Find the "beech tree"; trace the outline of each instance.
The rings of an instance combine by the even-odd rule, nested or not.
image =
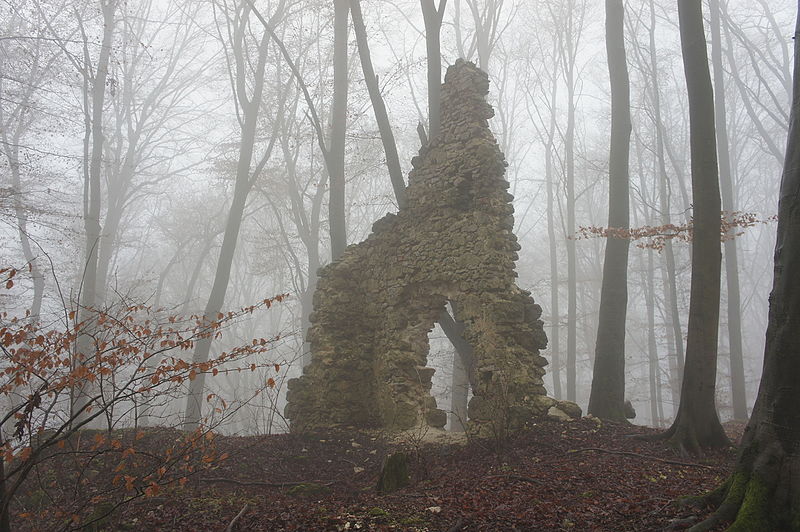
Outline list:
[[[46,29],[41,26],[37,30],[34,38],[13,43],[0,54],[0,69],[4,74],[0,76],[0,152],[8,165],[14,215],[23,255],[31,270],[33,292],[29,315],[35,320],[40,316],[45,287],[45,276],[40,258],[41,253],[29,234],[30,200],[25,193],[30,186],[25,157],[27,151],[22,141],[42,118],[41,114],[30,111],[47,81],[55,74],[58,55],[45,46]],[[3,34],[11,34],[27,25],[20,13],[9,10],[7,21],[0,30]]]
[[[441,77],[442,64],[441,59],[441,48],[440,33],[445,9],[447,4],[447,0],[440,0],[437,8],[433,0],[420,0],[425,27],[425,37],[427,53],[428,106],[429,116],[429,124],[427,136],[430,140],[438,135],[440,127]]]
[[[84,309],[85,322],[60,321],[43,327],[38,323],[0,313],[0,397],[21,397],[14,407],[0,415],[0,425],[13,429],[13,438],[0,438],[0,532],[11,532],[11,504],[29,478],[41,474],[40,467],[60,467],[67,461],[81,472],[72,487],[48,482],[38,486],[43,499],[49,502],[41,513],[24,512],[16,517],[36,520],[36,528],[70,527],[64,521],[78,528],[91,527],[123,504],[142,496],[155,496],[163,486],[184,485],[196,470],[209,468],[225,459],[213,449],[211,427],[197,428],[166,446],[161,454],[137,457],[136,447],[144,432],[127,439],[124,433],[110,431],[116,426],[115,409],[121,412],[118,417],[133,418],[132,426],[136,428],[140,405],[156,397],[174,401],[183,393],[182,384],[204,375],[217,376],[228,372],[269,368],[277,378],[278,367],[264,361],[263,354],[274,346],[276,338],[255,338],[198,364],[184,362],[180,355],[205,337],[219,336],[237,321],[284,300],[284,294],[229,313],[211,323],[174,315],[164,315],[145,305],[128,302],[101,310]],[[79,331],[89,328],[93,331],[90,351],[80,366],[70,364],[82,336]],[[0,269],[0,294],[8,296],[23,273],[8,267]],[[75,437],[78,432],[105,418],[109,420],[109,432],[96,432],[92,438]],[[106,475],[95,475],[92,482],[105,484],[101,495],[94,497],[84,473],[105,469]],[[204,399],[218,408],[217,425],[226,417],[225,406],[213,393]],[[119,464],[112,472],[102,455],[117,456]],[[98,389],[97,383],[113,375],[113,389]],[[89,510],[105,500],[113,503],[90,515]],[[84,391],[83,401],[75,402],[72,397],[74,388]],[[66,308],[62,311],[73,319],[77,313]],[[57,493],[71,493],[71,498],[65,501]],[[272,376],[265,386],[275,386]],[[72,506],[59,505],[71,501]]]
[[[347,120],[348,78],[348,62],[349,4],[348,0],[334,0],[334,52],[333,63],[334,67],[333,94],[331,113],[329,150],[327,167],[330,181],[329,202],[329,225],[331,248],[331,258],[335,260],[340,257],[347,245],[347,238],[345,204],[345,139]]]
[[[625,421],[625,334],[628,292],[627,287],[627,276],[629,240],[611,235],[606,240],[605,255],[593,376],[588,413],[601,418]],[[619,229],[626,229],[629,225],[629,151],[631,128],[629,79],[624,38],[624,5],[622,0],[606,0],[606,43],[611,84],[612,106],[611,143],[609,162],[609,205],[608,226]]]
[[[80,16],[78,20],[83,38],[83,59],[72,58],[73,63],[82,75],[83,85],[83,106],[85,126],[83,171],[85,184],[83,221],[85,242],[81,282],[79,310],[76,323],[86,322],[98,301],[98,274],[99,245],[102,234],[101,218],[102,174],[103,152],[105,140],[104,120],[107,84],[114,36],[116,29],[116,14],[119,0],[100,0],[103,32],[101,44],[96,63],[92,62],[89,41]],[[86,406],[93,391],[84,388],[93,386],[91,382],[77,383],[72,398],[72,409],[76,416],[76,422],[82,421],[86,415]],[[91,330],[85,330],[78,336],[76,356],[72,363],[75,368],[84,364],[92,351]]]
[[[690,303],[685,362],[680,403],[676,418],[672,425],[661,437],[670,439],[682,453],[700,454],[702,448],[721,447],[729,444],[716,410],[715,397],[721,266],[720,219],[721,205],[717,165],[713,91],[711,83],[701,4],[694,0],[678,0],[681,42],[689,103],[694,232],[692,240],[692,266]]]
[[[723,522],[734,520],[728,531],[783,530],[799,530],[800,500],[797,496],[800,485],[800,457],[797,451],[800,447],[800,379],[800,341],[796,332],[800,326],[800,122],[800,41],[795,39],[793,94],[784,167],[780,188],[777,239],[774,256],[774,270],[762,378],[753,412],[744,434],[734,472],[719,488],[702,499],[717,504],[717,510],[711,517],[691,528],[692,532],[711,530]],[[800,35],[800,15],[794,33]]]
[[[362,69],[384,149],[387,167],[398,207],[402,208],[406,205],[405,184],[394,135],[372,62],[369,47],[366,28],[361,10],[360,0],[350,0],[350,8]]]
[[[733,233],[727,235],[724,246],[724,251],[727,292],[727,326],[730,354],[729,358],[732,402],[734,418],[743,420],[747,418],[741,323],[741,302],[739,280],[737,243]],[[712,58],[714,78],[715,122],[723,209],[729,217],[735,212],[731,155],[727,123],[727,116],[721,43],[720,0],[710,0],[709,4],[711,24],[712,44]]]
[[[274,133],[268,145],[256,160],[256,135],[259,117],[264,105],[265,70],[267,63],[270,40],[270,34],[265,27],[257,43],[255,58],[251,58],[247,38],[251,34],[250,23],[251,8],[249,3],[242,2],[230,11],[222,10],[228,25],[231,69],[229,73],[233,92],[236,98],[239,122],[241,127],[238,161],[236,167],[235,186],[215,273],[214,280],[202,318],[208,322],[216,320],[224,304],[236,247],[249,193],[272,154],[277,137]],[[190,381],[185,413],[185,430],[195,430],[200,423],[205,379],[205,374],[199,374],[196,379]],[[199,340],[196,344],[192,360],[195,365],[208,362],[213,337],[206,337]],[[286,0],[280,0],[275,7],[270,23],[271,27],[285,15]],[[285,92],[278,104],[278,113],[284,112]],[[252,86],[248,92],[248,82]]]
[[[200,14],[200,5],[186,6],[175,0],[154,5],[153,0],[141,0],[121,13],[114,59],[110,65],[108,105],[109,123],[105,141],[104,172],[105,184],[101,203],[104,207],[103,230],[98,244],[97,291],[98,302],[103,303],[114,286],[114,266],[119,266],[119,257],[130,219],[146,199],[159,192],[161,183],[173,180],[186,169],[175,154],[187,156],[197,149],[197,141],[190,136],[183,136],[178,124],[197,124],[198,110],[183,108],[184,102],[198,87],[201,74],[212,62],[202,57],[203,43],[200,39],[203,35],[195,26]],[[159,8],[165,13],[157,19],[154,15]],[[158,47],[160,53],[154,56],[149,51]]]
[[[527,62],[530,79],[525,81],[528,94],[526,104],[527,114],[536,131],[538,140],[544,147],[544,173],[546,185],[546,212],[549,249],[549,259],[550,291],[548,348],[551,358],[550,372],[553,380],[553,393],[556,399],[561,399],[563,395],[561,374],[562,368],[560,340],[560,320],[559,289],[561,276],[558,258],[558,247],[556,215],[556,199],[558,152],[557,148],[558,126],[559,74],[558,63],[559,52],[558,39],[552,36],[550,46],[547,46],[547,38],[542,32],[535,35],[536,39]],[[541,60],[535,60],[533,55],[538,52],[544,54]],[[537,96],[532,87],[540,88]],[[552,31],[560,31],[556,25]]]
[[[672,223],[670,212],[671,208],[670,186],[667,168],[668,138],[662,115],[662,105],[661,86],[656,45],[656,23],[655,0],[651,0],[649,4],[650,24],[648,30],[648,56],[643,62],[649,66],[652,107],[656,138],[656,154],[658,170],[660,222],[662,225]],[[670,359],[671,374],[670,379],[673,401],[673,409],[677,409],[680,396],[680,386],[682,378],[685,357],[683,341],[683,331],[678,304],[678,294],[675,253],[671,241],[667,241],[664,252],[665,274],[667,291],[666,295],[670,326],[667,331],[671,354]]]
[[[567,342],[566,365],[566,395],[568,400],[577,401],[577,254],[575,241],[572,237],[576,229],[575,156],[576,134],[577,82],[577,59],[579,47],[586,19],[587,6],[583,1],[570,0],[561,8],[548,3],[547,7],[551,12],[551,16],[561,27],[559,34],[559,59],[567,91],[567,123],[564,136],[566,196],[567,272],[568,295],[567,300]]]

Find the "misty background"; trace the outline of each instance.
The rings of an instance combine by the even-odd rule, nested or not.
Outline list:
[[[141,304],[162,315],[203,316],[216,300],[225,313],[279,294],[290,293],[288,300],[233,323],[209,348],[215,354],[256,338],[279,338],[255,371],[222,374],[204,382],[209,391],[238,407],[221,428],[232,434],[259,434],[286,430],[282,413],[286,380],[302,372],[304,337],[317,268],[331,261],[330,163],[323,152],[342,142],[346,244],[364,240],[374,221],[397,207],[351,21],[347,23],[346,107],[334,94],[335,2],[308,0],[169,0],[91,1],[1,0],[0,5],[0,221],[2,265],[27,270],[0,299],[3,313],[35,316],[44,328],[64,326],[65,311],[87,306],[88,279],[93,287],[91,308]],[[543,308],[550,346],[543,354],[551,362],[545,380],[549,395],[586,405],[590,391],[602,273],[604,238],[580,238],[579,227],[603,227],[606,223],[610,102],[602,3],[589,0],[451,0],[444,5],[440,48],[444,67],[462,56],[489,72],[495,118],[489,122],[506,157],[519,241],[518,282]],[[751,408],[760,376],[772,267],[777,201],[790,102],[794,5],[787,0],[719,1],[720,63],[713,64],[716,81],[723,80],[731,164],[731,211],[753,213],[753,226],[735,230],[746,404]],[[626,3],[626,47],[631,79],[631,227],[681,225],[691,220],[688,108],[674,1],[649,0]],[[636,423],[667,426],[677,410],[677,359],[683,348],[689,300],[690,245],[678,237],[660,247],[647,240],[632,242],[629,260],[626,395],[637,409]],[[404,175],[420,146],[418,124],[427,124],[428,58],[423,10],[417,0],[363,0],[361,4],[373,65],[392,126]],[[717,396],[721,419],[732,419],[728,294],[723,281]],[[430,334],[436,401],[448,409],[454,350],[438,327]],[[184,402],[156,400],[137,423],[177,423],[184,414]],[[237,234],[229,268],[220,267],[226,230]],[[576,389],[568,389],[566,377],[570,349],[575,355]],[[251,7],[264,16],[275,35],[267,33]],[[241,212],[241,227],[231,228],[231,212]],[[344,117],[345,135],[333,128],[336,116]],[[135,423],[128,413],[118,423]]]

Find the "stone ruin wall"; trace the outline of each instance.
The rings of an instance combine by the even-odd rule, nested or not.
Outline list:
[[[455,317],[465,325],[463,336],[474,349],[470,378],[473,395],[468,407],[469,427],[480,429],[500,420],[509,427],[518,427],[531,419],[545,415],[556,402],[547,397],[542,379],[547,362],[538,352],[547,345],[540,309],[528,292],[515,286],[515,263],[520,246],[513,232],[513,207],[504,174],[507,165],[487,122],[494,112],[486,101],[489,85],[488,76],[470,63],[460,60],[448,69],[442,91],[442,132],[412,160],[413,170],[409,173],[408,206],[375,222],[367,240],[348,247],[341,258],[320,270],[309,332],[312,360],[300,378],[289,381],[286,412],[294,431],[337,426],[374,427],[401,430],[424,424],[442,428],[448,419],[429,392],[434,369],[425,366],[429,350],[428,335],[448,301],[454,306]]]

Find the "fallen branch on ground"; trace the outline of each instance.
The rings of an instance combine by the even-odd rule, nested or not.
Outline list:
[[[276,482],[252,481],[243,481],[220,477],[207,477],[198,479],[202,482],[216,482],[229,483],[244,486],[256,486],[281,488],[292,487],[305,484],[316,484],[324,487],[328,487],[336,483],[336,481],[325,482],[317,481]]]
[[[673,465],[702,468],[712,470],[717,470],[718,468],[697,463],[669,460],[647,455],[625,451],[618,451],[599,448],[583,448],[581,449],[568,450],[567,453],[577,453],[593,451],[598,452],[603,452],[609,454],[624,455],[636,457],[644,459],[651,460]]]
[[[248,508],[248,504],[245,504],[241,510],[239,512],[232,520],[227,527],[226,526],[225,532],[232,532],[234,527],[236,523],[242,516],[246,511]]]
[[[539,484],[539,485],[543,484],[541,481],[528,477],[517,475],[495,475],[486,478],[491,479],[503,479],[516,480],[530,483]]]

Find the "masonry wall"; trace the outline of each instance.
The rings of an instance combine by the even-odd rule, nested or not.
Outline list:
[[[442,428],[448,419],[430,394],[433,369],[426,366],[429,334],[447,301],[452,302],[457,319],[465,323],[464,337],[474,348],[473,368],[469,368],[474,395],[469,404],[470,427],[480,428],[499,423],[513,428],[542,415],[556,402],[546,397],[542,381],[547,361],[538,353],[548,342],[540,318],[541,310],[528,292],[516,287],[515,261],[520,247],[513,232],[513,207],[504,174],[506,163],[487,123],[494,113],[486,101],[489,85],[487,74],[461,59],[447,70],[442,95],[442,132],[412,160],[413,170],[409,173],[408,207],[376,221],[367,240],[347,248],[341,259],[321,269],[309,331],[312,359],[303,376],[289,382],[286,412],[293,430],[320,428],[336,425],[406,429],[423,423]]]

